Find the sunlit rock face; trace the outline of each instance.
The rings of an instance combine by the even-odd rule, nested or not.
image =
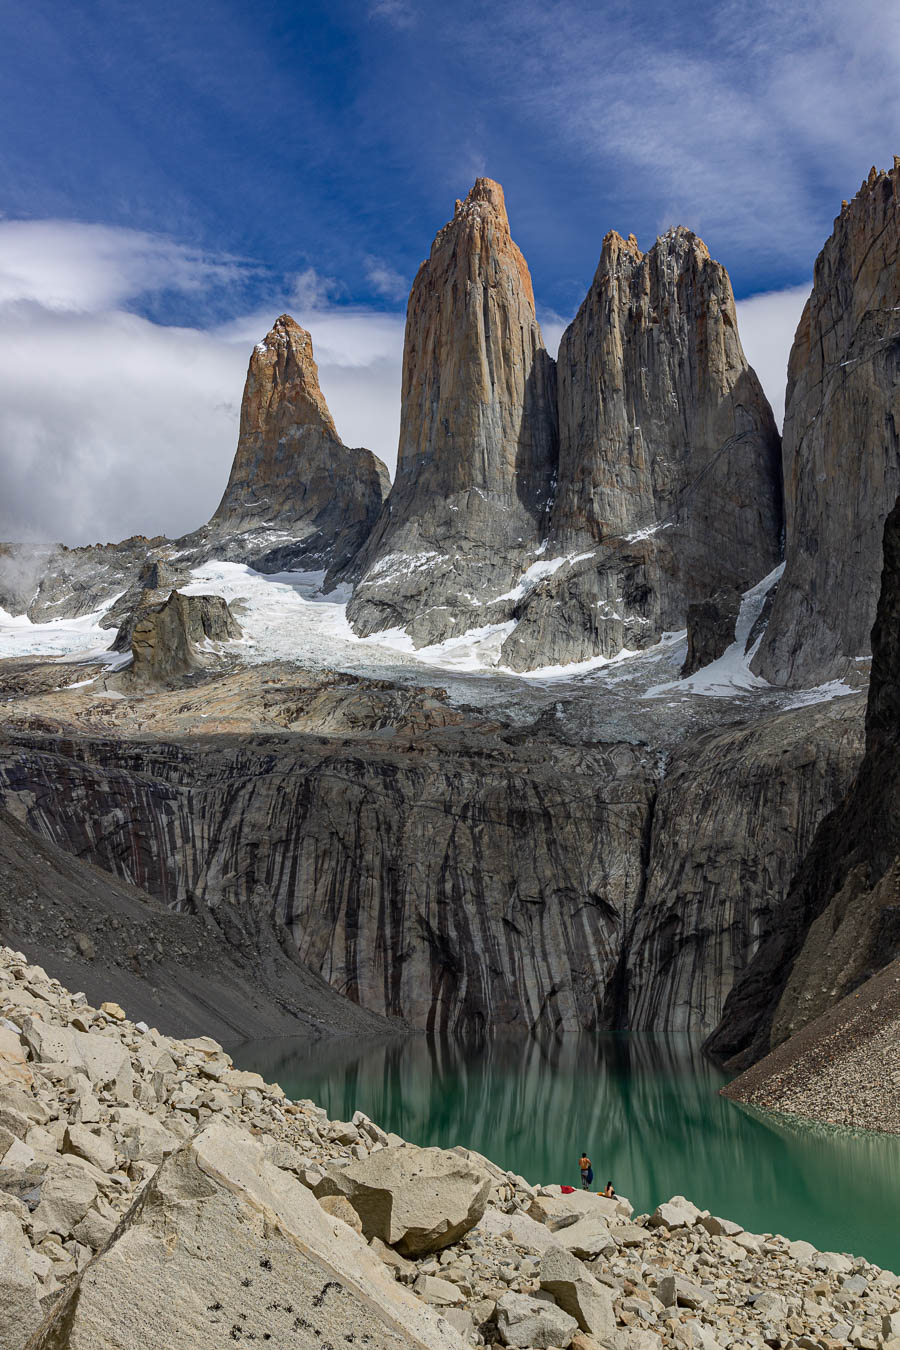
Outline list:
[[[887,172],[872,171],[851,203],[845,204],[815,265],[813,289],[801,318],[789,361],[783,448],[786,515],[786,569],[754,668],[771,682],[806,685],[843,675],[856,658],[868,656],[878,596],[883,525],[900,487],[900,160]]]
[[[389,485],[386,467],[370,451],[343,446],[320,387],[310,334],[287,315],[282,315],[251,356],[242,402],[238,444],[227,487],[210,525],[215,534],[236,534],[264,529],[291,533],[291,545],[279,563],[308,569],[346,566],[362,545],[379,513]]]
[[[502,188],[490,179],[479,179],[438,236],[415,279],[409,299],[403,362],[401,425],[396,480],[387,505],[364,553],[362,577],[347,613],[357,631],[365,634],[400,625],[421,645],[492,621],[491,601],[509,591],[535,555],[545,531],[557,459],[555,370],[536,321],[531,280],[525,260],[511,237]]]
[[[780,558],[782,517],[779,439],[769,404],[741,346],[729,276],[692,231],[678,227],[660,238],[643,254],[633,236],[606,235],[595,279],[575,319],[563,335],[558,355],[559,475],[547,555],[569,560],[525,599],[516,615],[520,623],[503,650],[508,664],[524,670],[541,659],[563,663],[648,645],[663,631],[684,627],[688,605],[722,591],[744,591],[774,569]]]

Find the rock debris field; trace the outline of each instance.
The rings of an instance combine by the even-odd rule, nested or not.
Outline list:
[[[771,1234],[753,1234],[676,1196],[650,1215],[634,1216],[629,1201],[534,1185],[466,1149],[421,1149],[383,1131],[359,1111],[349,1122],[332,1121],[312,1101],[291,1101],[257,1074],[237,1071],[220,1046],[207,1036],[177,1041],[129,1019],[116,1003],[95,1009],[18,953],[0,947],[0,1345],[5,1350],[131,1350],[220,1350],[232,1344],[341,1350],[412,1346],[456,1350],[464,1344],[567,1350],[658,1350],[662,1347],[797,1350],[900,1350],[900,1278],[861,1259]]]

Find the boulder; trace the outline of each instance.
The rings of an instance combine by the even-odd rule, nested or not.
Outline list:
[[[130,1102],[133,1095],[133,1072],[129,1053],[119,1039],[99,1033],[85,1033],[69,1028],[50,1026],[37,1017],[27,1017],[23,1027],[23,1039],[29,1048],[34,1059],[42,1063],[63,1064],[85,1073],[93,1085],[110,1091],[118,1101]]]
[[[33,1082],[33,1075],[24,1055],[18,1033],[10,1028],[0,1026],[0,1083],[14,1084],[29,1089]]]
[[[675,1229],[685,1227],[692,1227],[702,1216],[702,1212],[688,1200],[681,1196],[673,1196],[671,1200],[658,1206],[647,1222],[650,1227],[665,1227],[669,1229]]]
[[[548,1296],[541,1298],[509,1291],[498,1300],[495,1315],[500,1339],[505,1345],[513,1347],[532,1347],[536,1350],[548,1350],[551,1346],[566,1350],[578,1329],[577,1320],[555,1304]]]
[[[344,1195],[325,1195],[319,1198],[319,1203],[324,1212],[334,1218],[339,1219],[358,1233],[362,1233],[362,1225],[358,1214]]]
[[[697,1222],[712,1236],[719,1236],[734,1237],[743,1231],[742,1226],[733,1221],[719,1218],[712,1215],[703,1215]]]
[[[193,1350],[222,1350],[226,1344],[253,1340],[278,1345],[345,1344],[357,1339],[371,1350],[460,1350],[459,1336],[428,1307],[397,1284],[357,1234],[328,1217],[300,1182],[266,1162],[261,1144],[241,1130],[216,1123],[185,1144],[159,1168],[99,1256],[76,1276],[32,1342],[32,1350],[95,1350],[104,1345],[123,1350],[146,1350],[146,1346],[188,1346]]]
[[[31,1334],[41,1322],[42,1312],[39,1296],[40,1286],[32,1270],[31,1249],[19,1223],[12,1214],[0,1213],[0,1345],[5,1350],[22,1350]]]
[[[528,1216],[546,1225],[553,1231],[566,1226],[585,1216],[598,1216],[609,1221],[630,1217],[634,1207],[623,1197],[609,1198],[589,1192],[575,1190],[572,1194],[541,1194],[532,1201],[528,1209]],[[552,1188],[543,1188],[547,1192]]]
[[[602,1216],[587,1214],[574,1223],[558,1230],[555,1234],[555,1239],[558,1244],[582,1260],[592,1260],[604,1254],[615,1251],[617,1244]]]
[[[430,1304],[441,1307],[458,1305],[464,1302],[464,1295],[458,1286],[449,1281],[422,1273],[416,1278],[413,1288],[416,1294]]]
[[[680,1276],[669,1274],[659,1280],[656,1294],[665,1307],[680,1306],[695,1309],[715,1300],[714,1292],[694,1284]]]
[[[67,1127],[63,1140],[62,1153],[69,1153],[87,1160],[103,1171],[108,1172],[114,1170],[116,1163],[116,1151],[108,1136],[97,1134],[81,1125],[74,1124]]]
[[[477,1227],[480,1232],[494,1236],[508,1236],[515,1245],[540,1253],[557,1244],[556,1236],[548,1226],[520,1212],[507,1214],[492,1206],[488,1206]]]
[[[44,1175],[40,1193],[40,1201],[34,1212],[35,1222],[43,1225],[49,1230],[68,1238],[85,1215],[98,1196],[98,1187],[96,1183],[77,1159],[60,1157],[49,1165]]]
[[[605,1338],[615,1331],[616,1321],[610,1292],[588,1273],[581,1261],[569,1252],[556,1246],[546,1251],[541,1262],[539,1279],[541,1288],[552,1295],[561,1309],[576,1319],[581,1330]]]
[[[405,1255],[420,1255],[446,1247],[467,1233],[482,1217],[491,1188],[491,1179],[481,1169],[451,1152],[433,1148],[407,1147],[381,1150],[342,1168],[332,1167],[312,1191],[318,1197],[344,1194],[360,1217],[364,1235],[369,1239],[376,1236]]]

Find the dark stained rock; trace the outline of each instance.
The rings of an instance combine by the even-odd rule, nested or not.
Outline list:
[[[735,639],[735,627],[742,597],[737,592],[720,592],[706,599],[689,604],[687,612],[687,655],[681,671],[683,679],[720,658]]]
[[[900,953],[900,501],[884,523],[882,586],[872,636],[872,672],[867,706],[865,754],[857,776],[843,800],[823,820],[780,910],[776,913],[755,956],[727,1000],[720,1023],[706,1045],[710,1053],[737,1068],[745,1067],[827,1010]]]
[[[299,1035],[373,1035],[390,1031],[388,1024],[350,1003],[304,966],[263,896],[242,915],[229,906],[197,909],[187,901],[178,914],[136,886],[34,834],[8,812],[0,808],[0,941],[42,962],[57,977],[84,991],[95,1005],[112,998],[166,1034],[210,1034],[228,1043],[254,1038]]]
[[[866,657],[878,598],[883,524],[900,488],[900,160],[886,173],[871,172],[854,199],[843,208],[815,265],[813,289],[797,330],[789,362],[783,444],[786,521],[786,566],[765,638],[754,661],[754,670],[775,684],[810,685],[843,675],[856,658]]]
[[[646,889],[627,940],[624,963],[627,985],[623,1023],[632,1029],[708,1033],[716,1026],[729,992],[755,953],[761,937],[776,922],[795,873],[822,819],[849,788],[863,751],[863,700],[861,695],[762,717],[747,724],[720,728],[682,745],[671,756],[655,802],[646,871]]]

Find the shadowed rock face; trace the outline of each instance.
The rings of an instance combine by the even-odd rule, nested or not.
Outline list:
[[[854,658],[867,655],[878,596],[883,524],[900,490],[900,161],[887,173],[872,172],[851,203],[845,204],[815,265],[813,289],[797,329],[789,363],[783,446],[786,517],[786,569],[773,609],[771,621],[753,668],[774,683],[806,685],[842,675]]]
[[[553,733],[554,717],[518,729],[452,706],[439,691],[262,667],[209,678],[188,692],[146,691],[139,710],[108,732],[79,719],[53,726],[48,698],[37,694],[32,708],[2,705],[13,719],[0,743],[0,797],[42,838],[139,886],[167,904],[235,927],[286,929],[303,965],[370,1010],[405,1017],[418,1028],[475,1035],[491,1025],[545,1031],[634,1025],[646,1029],[707,1030],[715,1024],[731,981],[749,957],[817,823],[845,789],[858,760],[861,699],[845,699],[724,729],[678,749],[665,769],[658,754],[634,743],[570,745]],[[266,721],[253,724],[254,703]]]
[[[778,916],[784,896],[822,818],[848,788],[862,752],[861,697],[848,697],[708,733],[675,752],[668,766],[655,802],[645,893],[626,946],[628,1024],[632,1029],[707,1032],[713,1028],[728,994]]]
[[[292,531],[291,556],[277,559],[282,566],[344,567],[361,547],[377,517],[389,485],[386,467],[370,451],[343,446],[321,391],[310,335],[287,315],[282,315],[251,356],[241,409],[239,441],[226,491],[211,521],[212,530],[231,534],[263,527]]]
[[[483,603],[507,591],[527,564],[542,535],[556,469],[557,447],[554,363],[545,350],[535,313],[530,275],[522,254],[511,239],[501,186],[480,178],[436,239],[413,284],[408,307],[403,366],[401,426],[396,479],[387,507],[364,552],[362,577],[347,613],[358,633],[368,634],[400,623],[420,645],[484,623]]]
[[[517,670],[535,665],[550,646],[555,661],[572,661],[652,643],[663,630],[683,628],[688,605],[722,589],[742,592],[773,570],[779,561],[782,515],[779,440],[769,404],[741,349],[731,285],[724,267],[711,259],[702,240],[681,227],[661,237],[647,254],[641,253],[633,236],[607,235],[592,287],[561,342],[558,358],[559,480],[547,557],[575,557],[525,599],[515,616],[520,623],[504,648],[504,657]]]
[[[855,780],[840,804],[824,819],[764,942],[727,1000],[721,1021],[707,1044],[711,1054],[744,1068],[826,1011],[900,953],[900,679],[900,501],[885,521],[883,549],[884,563],[876,621],[872,633],[872,670],[866,717],[865,754]]]

